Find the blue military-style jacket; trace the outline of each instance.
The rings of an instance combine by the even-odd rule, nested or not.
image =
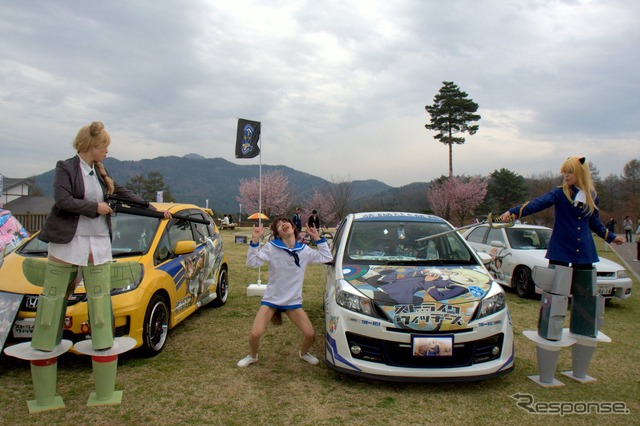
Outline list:
[[[513,208],[508,211],[516,215],[518,219],[527,216],[554,206],[555,212],[555,220],[552,235],[546,255],[546,259],[574,264],[591,264],[599,261],[595,244],[592,236],[592,232],[610,243],[616,238],[616,234],[608,231],[602,223],[597,209],[590,215],[583,204],[574,205],[574,201],[579,189],[573,185],[571,193],[572,200],[567,199],[561,186],[525,204]],[[598,205],[597,197],[594,202]]]

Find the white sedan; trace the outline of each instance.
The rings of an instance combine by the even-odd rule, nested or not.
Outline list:
[[[540,289],[536,286],[532,279],[532,271],[535,266],[548,267],[548,261],[545,257],[552,230],[547,227],[533,225],[517,224],[508,228],[490,228],[488,224],[481,224],[466,231],[463,235],[476,251],[489,254],[492,258],[488,268],[494,279],[504,286],[514,289],[519,296],[525,298],[534,296],[534,292],[540,293]],[[621,299],[626,299],[630,297],[632,289],[632,281],[623,267],[617,263],[601,257],[595,265],[597,272],[597,291],[608,300],[612,298]]]

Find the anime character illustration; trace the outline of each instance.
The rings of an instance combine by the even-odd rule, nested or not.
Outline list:
[[[507,257],[511,255],[511,253],[502,254],[504,248],[492,247],[488,253],[492,259],[489,265],[489,271],[493,277],[499,280],[504,280],[505,278],[504,272],[502,269],[502,260]]]
[[[375,300],[408,304],[422,304],[424,297],[416,294],[419,290],[426,290],[435,285],[446,286],[446,280],[441,279],[442,274],[431,269],[414,269],[400,272],[396,269],[386,269],[366,279],[366,283],[378,289],[374,294]]]

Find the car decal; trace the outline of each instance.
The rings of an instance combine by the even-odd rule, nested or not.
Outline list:
[[[513,346],[512,344],[511,354],[510,356],[505,362],[497,371],[501,371],[512,366],[514,361],[515,347],[515,343]]]
[[[408,328],[423,331],[441,331],[462,329],[466,328],[481,299],[486,295],[491,286],[490,277],[480,267],[430,267],[380,266],[344,265],[343,270],[345,279],[353,286],[371,298],[384,312],[390,321],[400,328]]]
[[[351,363],[346,359],[338,353],[337,345],[336,340],[332,338],[329,334],[326,334],[326,343],[327,343],[326,347],[328,354],[331,359],[327,358],[329,362],[336,366],[336,362],[338,361],[353,369],[357,371],[361,371],[361,369]]]
[[[175,310],[180,311],[195,303],[199,306],[212,300],[216,290],[218,271],[223,259],[222,236],[217,235],[213,238],[205,237],[203,243],[197,246],[193,253],[186,255],[182,255],[157,267],[171,276],[175,284],[177,292],[185,284],[187,296],[176,302]]]

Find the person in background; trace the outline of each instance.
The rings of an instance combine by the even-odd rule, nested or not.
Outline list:
[[[307,265],[313,263],[318,264],[332,261],[332,256],[326,240],[320,237],[316,228],[308,227],[307,232],[317,244],[317,250],[309,248],[307,245],[297,242],[298,232],[291,220],[284,218],[278,218],[270,226],[274,239],[260,248],[259,241],[264,232],[263,226],[254,226],[252,230],[252,240],[249,245],[246,264],[250,267],[259,267],[267,262],[269,269],[269,281],[263,296],[260,307],[254,320],[249,338],[250,354],[238,362],[237,366],[243,368],[257,362],[259,343],[268,323],[274,316],[284,312],[303,334],[303,339],[299,353],[299,358],[312,365],[316,365],[320,361],[308,352],[315,340],[315,333],[312,325],[302,306],[302,291],[304,276]]]
[[[636,261],[640,261],[640,218],[638,221],[638,225],[635,234],[637,235],[635,235],[637,247],[636,255],[636,259],[633,260]]]
[[[308,223],[307,225],[308,227],[312,227],[316,229],[320,229],[320,220],[318,216],[317,211],[316,209],[313,209],[311,214],[308,219]]]
[[[632,242],[633,223],[629,216],[626,216],[623,222],[623,228],[625,232],[626,243],[627,242],[628,243]]]
[[[301,208],[297,207],[295,213],[292,218],[292,222],[295,226],[297,229],[298,233],[302,231],[302,227]]]

